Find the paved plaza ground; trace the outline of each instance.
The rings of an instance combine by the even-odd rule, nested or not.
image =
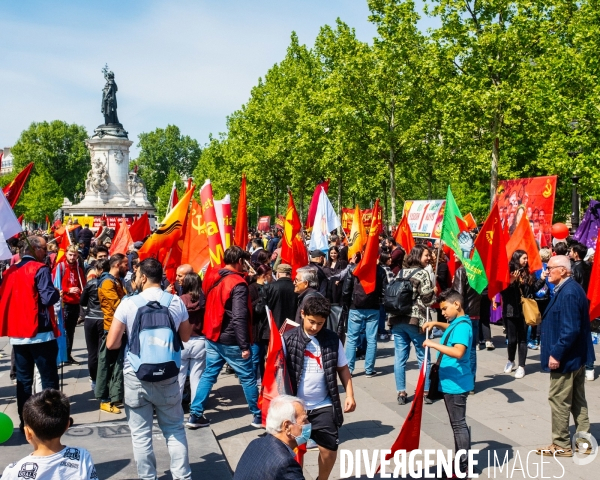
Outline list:
[[[546,459],[541,473],[539,457],[529,451],[550,444],[550,410],[547,399],[549,377],[539,368],[539,351],[529,351],[526,377],[520,380],[502,372],[506,359],[506,351],[501,327],[492,326],[496,351],[478,351],[476,394],[468,398],[467,422],[471,429],[473,449],[479,449],[479,470],[482,478],[535,478],[598,479],[599,458],[586,466],[577,465],[571,458],[561,459],[561,465],[551,459]],[[136,476],[129,433],[124,414],[116,415],[100,412],[90,387],[86,363],[86,351],[82,327],[77,327],[74,357],[83,364],[66,368],[64,375],[64,392],[70,396],[75,426],[65,435],[63,443],[86,448],[92,453],[100,479],[130,479]],[[263,431],[250,426],[251,418],[237,379],[232,375],[221,375],[210,399],[206,415],[212,422],[211,429],[187,430],[190,458],[194,479],[230,479],[246,446]],[[340,432],[340,449],[390,449],[411,405],[397,406],[393,370],[393,342],[379,342],[376,367],[381,374],[373,378],[366,378],[363,371],[364,361],[358,361],[353,380],[357,405],[356,412],[345,415],[345,423]],[[454,446],[452,433],[443,401],[424,406],[420,448],[448,450]],[[9,379],[10,347],[6,338],[1,338],[0,351],[5,355],[0,361],[0,411],[7,413],[17,425],[15,390]],[[0,472],[11,462],[28,454],[31,450],[22,435],[16,429],[12,438],[0,448]],[[600,440],[600,380],[585,383],[593,435]],[[160,478],[170,479],[168,454],[160,431],[157,426],[153,436]],[[318,472],[316,451],[309,451],[305,458],[305,475],[308,480],[315,480]],[[409,394],[414,390],[418,372],[414,352],[410,353],[407,377]],[[488,468],[488,453],[493,464],[494,452],[501,460],[508,454],[509,464],[503,470]],[[340,478],[339,457],[331,478]],[[596,347],[596,356],[600,358],[600,348]]]

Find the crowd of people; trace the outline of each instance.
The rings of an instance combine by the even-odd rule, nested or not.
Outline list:
[[[411,403],[405,375],[412,344],[420,367],[425,363],[425,404],[430,404],[441,391],[454,433],[456,451],[470,448],[470,435],[466,420],[467,398],[477,391],[477,351],[496,348],[489,323],[503,325],[508,362],[498,371],[524,378],[528,349],[541,349],[542,369],[551,372],[552,444],[539,450],[538,454],[572,455],[568,424],[572,412],[578,433],[590,434],[584,381],[594,381],[594,356],[586,296],[593,259],[584,245],[568,240],[538,251],[544,268],[531,274],[526,251],[516,250],[509,261],[510,285],[492,300],[470,287],[464,266],[438,241],[419,241],[408,253],[391,236],[381,233],[375,288],[368,294],[353,272],[362,257],[360,253],[348,258],[348,245],[342,235],[331,234],[328,251],[310,251],[307,265],[296,270],[281,260],[281,230],[251,233],[247,247],[230,246],[224,253],[224,267],[197,273],[190,265],[179,265],[173,283],[167,279],[162,265],[153,258],[138,259],[139,242],[131,245],[128,254],[109,254],[111,230],[104,225],[100,235],[93,234],[88,226],[71,228],[72,244],[56,263],[56,242],[40,234],[20,239],[0,285],[0,335],[9,337],[13,353],[11,375],[15,380],[20,428],[34,448],[33,455],[47,456],[47,471],[60,468],[55,459],[78,449],[60,444],[60,437],[70,425],[68,401],[59,391],[57,329],[53,306],[62,304],[67,354],[63,367],[77,362],[72,353],[76,326],[83,322],[91,387],[102,411],[117,414],[125,409],[139,478],[157,479],[156,464],[151,442],[153,414],[168,444],[173,478],[191,478],[186,431],[211,425],[205,413],[209,397],[223,367],[238,377],[251,415],[250,425],[259,429],[266,423],[266,435],[250,443],[235,471],[234,479],[304,478],[294,450],[302,445],[319,450],[319,480],[328,479],[336,460],[343,417],[356,409],[352,380],[359,359],[363,359],[366,379],[376,376],[378,342],[393,341],[395,396],[399,405]],[[258,399],[271,332],[267,310],[271,311],[277,328],[296,326],[282,334],[292,393],[272,400],[267,419],[263,419]],[[64,478],[97,478],[89,453],[79,448],[80,476]],[[541,315],[541,325],[528,325],[522,299],[534,300]],[[438,350],[436,380],[431,384],[429,349]],[[16,478],[22,461],[8,466],[2,478]],[[190,415],[183,419],[186,404]]]

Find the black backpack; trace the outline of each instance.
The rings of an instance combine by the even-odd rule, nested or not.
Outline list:
[[[410,316],[412,311],[413,301],[414,295],[413,286],[410,280],[416,273],[423,269],[417,268],[407,277],[403,279],[402,274],[403,270],[401,270],[395,278],[386,286],[384,296],[384,306],[386,313],[396,316]]]

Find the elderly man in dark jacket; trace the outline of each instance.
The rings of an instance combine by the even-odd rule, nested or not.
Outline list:
[[[590,437],[590,426],[587,403],[585,396],[585,364],[594,358],[588,309],[589,305],[583,288],[571,277],[571,264],[567,256],[555,256],[550,259],[547,267],[549,274],[548,281],[555,285],[554,294],[545,311],[541,327],[541,364],[543,369],[550,372],[549,402],[551,407],[552,437],[552,444],[537,451],[540,455],[573,456],[569,431],[569,415],[573,414],[576,430],[576,438]]]
[[[303,435],[303,426],[309,424],[308,416],[303,401],[296,397],[285,395],[280,395],[271,401],[268,412],[266,424],[267,434],[253,440],[246,449],[237,465],[233,480],[304,480],[302,468],[295,458],[294,448],[307,440]]]
[[[296,278],[294,282],[295,292],[298,296],[298,304],[294,320],[299,324],[303,323],[301,313],[305,300],[313,296],[318,296],[325,297],[317,291],[318,285],[318,279],[316,270],[311,265],[297,269]]]
[[[296,311],[298,296],[295,292],[295,287],[291,277],[292,271],[292,266],[285,264],[279,264],[276,270],[277,281],[266,285],[263,291],[268,308],[272,311],[276,323],[279,329],[286,319],[293,320],[296,315]]]

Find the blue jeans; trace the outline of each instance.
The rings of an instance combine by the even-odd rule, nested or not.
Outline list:
[[[476,380],[477,360],[477,352],[479,340],[478,339],[479,335],[480,321],[478,320],[471,320],[473,334],[471,347],[470,358],[471,371],[473,375],[474,385]]]
[[[251,344],[251,355],[254,373],[257,380],[261,380],[262,376],[261,367],[261,361],[263,357],[262,350],[262,345],[257,343]]]
[[[368,375],[374,371],[377,346],[377,335],[379,319],[379,310],[369,309],[350,309],[349,313],[345,352],[348,362],[348,366],[351,373],[353,372],[355,364],[357,343],[361,329],[364,325],[366,333],[367,346],[365,358],[365,371]]]
[[[386,320],[387,316],[383,305],[380,306],[379,314],[378,333],[381,334],[386,334],[388,333],[386,329]]]
[[[153,410],[155,410],[159,427],[166,441],[170,458],[170,468],[173,479],[192,479],[189,461],[187,439],[183,424],[184,416],[178,379],[177,377],[157,382],[148,382],[139,380],[131,370],[124,373],[124,395],[125,411],[132,439],[134,458],[137,464],[138,478],[145,480],[157,480],[156,458],[153,449]]]
[[[394,336],[395,358],[394,372],[397,392],[402,392],[406,391],[406,366],[410,351],[411,341],[414,345],[419,367],[420,368],[424,359],[425,351],[423,344],[426,338],[425,333],[420,333],[418,326],[401,323],[392,326],[391,331]],[[429,358],[427,358],[426,377],[424,389],[428,392],[430,383],[429,377],[430,363]]]
[[[217,382],[218,375],[226,362],[237,374],[242,386],[244,394],[248,403],[250,411],[253,415],[258,415],[262,412],[258,407],[257,403],[258,399],[258,390],[253,365],[252,355],[246,359],[242,358],[240,346],[235,346],[223,345],[219,343],[206,339],[206,368],[202,375],[197,389],[194,395],[193,401],[190,407],[190,413],[198,417],[203,415],[204,409],[204,404],[208,398],[213,385]]]

